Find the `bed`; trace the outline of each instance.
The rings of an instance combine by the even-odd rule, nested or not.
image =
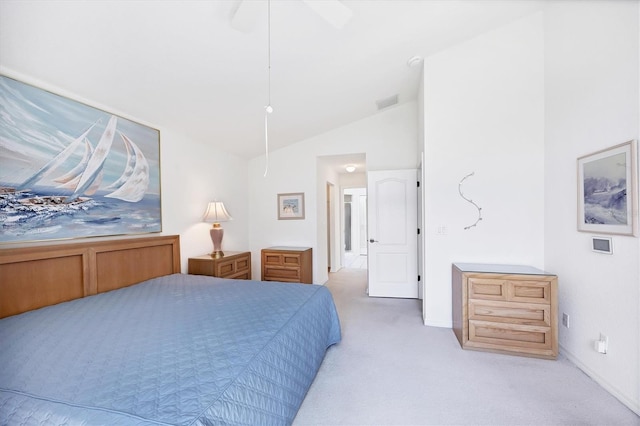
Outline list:
[[[328,347],[341,341],[340,324],[330,292],[323,286],[237,280],[180,274],[179,239],[173,236],[0,250],[0,325],[0,425],[27,424],[180,425],[248,424],[291,424],[319,368]]]

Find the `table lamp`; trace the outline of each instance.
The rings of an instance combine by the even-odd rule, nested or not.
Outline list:
[[[209,203],[203,218],[204,222],[214,223],[210,230],[210,234],[213,245],[213,251],[210,256],[217,258],[224,256],[221,246],[224,233],[224,229],[220,226],[220,222],[232,220],[232,218],[224,206],[223,202],[215,201]]]

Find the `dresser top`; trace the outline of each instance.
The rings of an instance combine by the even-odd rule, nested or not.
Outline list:
[[[303,247],[283,246],[273,246],[275,247],[270,247],[266,249],[262,249],[264,250],[283,251],[297,251],[302,252],[306,251],[310,249],[310,247]]]
[[[493,264],[471,263],[454,263],[453,265],[461,271],[464,272],[493,273],[503,274],[542,275],[556,275],[544,271],[537,268],[525,265],[515,265]]]

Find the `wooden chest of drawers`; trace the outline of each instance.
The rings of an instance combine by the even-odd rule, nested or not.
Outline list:
[[[278,281],[283,282],[312,283],[312,249],[307,247],[271,247],[262,250],[261,255],[262,275],[261,279],[264,281]]]
[[[216,258],[206,255],[189,258],[188,263],[188,274],[205,275],[222,278],[244,279],[251,280],[251,252],[239,252],[225,251],[224,257]]]
[[[558,350],[557,311],[557,277],[540,270],[525,266],[473,264],[453,264],[452,275],[453,330],[463,349],[473,349],[553,359],[557,357]]]

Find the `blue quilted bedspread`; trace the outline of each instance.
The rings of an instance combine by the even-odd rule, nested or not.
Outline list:
[[[227,280],[208,277],[177,274],[152,280],[130,287],[29,312],[0,320],[0,425],[24,424],[45,425],[63,424],[144,425],[158,424],[189,425],[236,424],[259,425],[291,423],[323,359],[327,348],[341,340],[340,325],[330,292],[323,286]]]

